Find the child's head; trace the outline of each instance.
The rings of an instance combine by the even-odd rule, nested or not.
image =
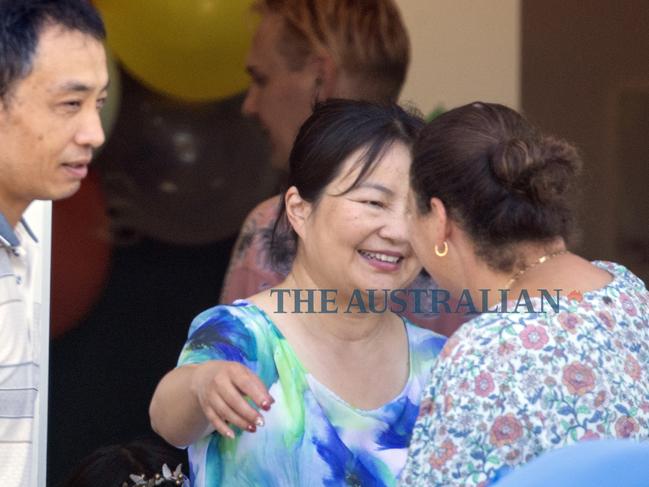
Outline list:
[[[146,480],[154,478],[157,474],[163,478],[163,464],[168,465],[172,474],[176,469],[177,465],[187,463],[185,453],[161,442],[147,439],[148,440],[137,440],[126,444],[101,447],[86,457],[78,466],[63,485],[63,487],[122,487],[125,482],[127,486],[139,485],[146,486]],[[172,485],[177,485],[175,479],[168,483],[164,482],[157,486]],[[138,479],[144,477],[144,482],[138,483]]]

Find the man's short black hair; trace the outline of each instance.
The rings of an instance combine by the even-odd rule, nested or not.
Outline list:
[[[0,0],[0,99],[4,99],[14,86],[16,82],[28,76],[31,71],[34,54],[37,48],[40,34],[46,25],[59,25],[66,29],[79,31],[102,41],[106,36],[104,24],[97,10],[90,4],[89,0]]]

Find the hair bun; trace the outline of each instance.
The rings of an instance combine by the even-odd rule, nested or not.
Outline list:
[[[495,148],[489,162],[493,173],[506,190],[513,190],[521,176],[533,163],[528,144],[520,138],[512,138],[500,142]]]
[[[518,138],[512,138],[497,145],[489,162],[492,172],[505,190],[513,196],[525,199],[536,205],[551,207],[561,207],[572,194],[577,176],[581,168],[581,160],[575,148],[564,141],[548,136],[539,137],[532,139],[525,140]]]

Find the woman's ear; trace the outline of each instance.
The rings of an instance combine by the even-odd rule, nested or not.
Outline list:
[[[312,57],[311,66],[314,71],[315,78],[314,97],[314,102],[316,103],[325,101],[330,98],[334,97],[336,93],[337,77],[337,66],[330,54],[325,53]]]
[[[451,233],[451,223],[449,219],[445,205],[438,197],[432,197],[430,201],[431,211],[431,216],[435,222],[436,233],[435,238],[440,244],[448,239]]]
[[[298,190],[295,186],[291,186],[286,192],[284,198],[287,218],[291,226],[299,238],[304,238],[306,222],[311,212],[312,205],[301,197]]]

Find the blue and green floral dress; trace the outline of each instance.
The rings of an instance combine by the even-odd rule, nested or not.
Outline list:
[[[649,440],[649,294],[642,281],[621,265],[597,261],[593,263],[613,275],[613,281],[603,288],[588,292],[570,291],[559,300],[559,312],[546,308],[545,313],[484,314],[464,324],[449,340],[433,369],[431,381],[424,394],[420,415],[414,428],[408,461],[401,478],[401,485],[422,486],[486,485],[509,469],[528,461],[545,451],[581,441],[602,438],[629,438]]]
[[[265,423],[256,433],[238,432],[233,440],[213,432],[189,447],[192,484],[197,487],[240,486],[314,487],[319,486],[393,486],[404,465],[412,429],[418,413],[421,393],[430,376],[432,364],[446,341],[445,337],[417,327],[404,320],[409,341],[409,378],[402,392],[388,404],[373,410],[363,410],[352,407],[319,382],[305,370],[281,332],[260,308],[245,301],[237,301],[234,305],[214,307],[200,314],[191,325],[188,339],[181,353],[178,365],[195,364],[210,360],[229,360],[244,364],[260,377],[276,401],[269,412],[264,413]]]

